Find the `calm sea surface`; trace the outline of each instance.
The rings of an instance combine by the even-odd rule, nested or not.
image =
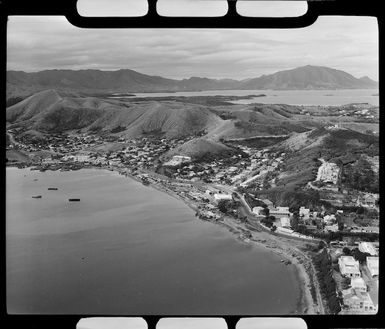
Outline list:
[[[217,225],[198,220],[186,205],[166,194],[109,171],[101,170],[82,170],[74,172],[39,172],[26,169],[6,168],[6,239],[7,307],[9,313],[124,314],[131,315],[162,314],[287,314],[295,310],[299,295],[299,287],[293,267],[282,265],[279,257],[270,252],[239,241],[225,229]],[[82,202],[67,202],[70,197],[80,198]],[[48,191],[47,187],[57,187],[58,191]],[[33,199],[32,195],[42,195],[42,199]]]
[[[374,105],[379,105],[378,89],[345,89],[343,90],[226,90],[212,91],[190,92],[162,93],[132,93],[137,97],[155,97],[178,96],[185,96],[189,97],[196,96],[213,96],[217,95],[236,96],[254,95],[265,94],[267,97],[258,97],[244,100],[232,101],[232,103],[241,104],[257,103],[272,104],[308,105],[342,105],[352,103],[368,103]],[[133,98],[128,96],[125,98]]]

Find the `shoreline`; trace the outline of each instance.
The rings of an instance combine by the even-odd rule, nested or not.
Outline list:
[[[263,231],[251,230],[242,223],[235,222],[235,219],[225,215],[221,221],[208,221],[215,225],[221,226],[227,229],[237,240],[252,244],[257,247],[262,248],[287,261],[286,266],[294,266],[294,275],[299,285],[299,297],[297,301],[295,309],[289,313],[297,315],[308,314],[325,314],[322,303],[322,298],[317,298],[317,302],[313,297],[310,290],[313,286],[318,297],[320,297],[319,287],[314,268],[311,259],[302,252],[296,248],[295,243],[288,238],[278,238],[270,233]],[[183,202],[187,206],[194,212],[198,212],[198,207],[194,201],[183,198],[176,192],[168,188],[161,183],[152,183],[147,187],[151,187],[176,199]],[[121,170],[108,167],[89,167],[84,169],[100,169],[116,173],[124,177],[132,179],[137,182],[142,183],[141,179],[131,173],[124,172]],[[249,242],[245,242],[241,235],[249,231],[251,235]],[[6,166],[6,168],[16,168],[21,169],[16,166]],[[25,169],[32,167],[26,167]]]
[[[244,223],[235,223],[232,218],[228,216],[224,216],[224,221],[210,221],[212,224],[222,226],[232,233],[237,240],[245,241],[239,236],[246,231],[251,233],[250,243],[258,247],[263,248],[284,259],[290,262],[288,266],[294,265],[294,274],[299,284],[299,300],[298,298],[296,309],[290,313],[298,315],[307,314],[311,315],[316,314],[325,314],[323,304],[322,298],[319,298],[316,302],[313,298],[310,290],[315,279],[317,280],[312,262],[304,253],[298,250],[295,246],[291,244],[289,238],[278,239],[273,235],[266,232],[251,231],[245,227],[241,227]],[[186,200],[175,192],[167,188],[163,185],[159,183],[152,183],[149,186],[174,198],[183,202],[193,211],[197,211],[198,207],[190,200]],[[138,178],[131,174],[126,175],[138,182],[142,182]],[[316,293],[320,296],[319,288],[317,281]],[[311,274],[307,273],[312,270]]]

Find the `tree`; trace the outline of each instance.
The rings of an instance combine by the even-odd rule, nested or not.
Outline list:
[[[228,206],[226,200],[220,200],[218,203],[218,207],[219,211],[220,211],[225,214],[228,212]]]
[[[274,225],[271,227],[271,231],[274,232],[276,231],[277,227],[278,226]]]
[[[345,255],[351,255],[351,251],[348,247],[344,247],[343,250],[342,250]]]
[[[291,227],[294,231],[298,231],[299,219],[298,213],[294,213],[291,219],[290,218],[290,223]]]
[[[366,257],[371,255],[367,254],[369,253],[364,253],[362,252],[358,249],[354,249],[352,253],[355,259],[359,261],[361,264],[365,262],[366,261]]]

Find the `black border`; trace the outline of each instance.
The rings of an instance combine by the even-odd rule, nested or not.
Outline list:
[[[0,0],[0,26],[1,30],[0,39],[1,46],[0,61],[1,65],[0,74],[0,96],[3,106],[3,131],[5,131],[6,85],[6,37],[7,17],[11,15],[64,15],[71,24],[83,28],[205,28],[284,28],[305,27],[315,22],[318,16],[325,15],[360,16],[370,16],[377,17],[379,32],[379,72],[380,108],[383,93],[384,69],[384,58],[385,10],[381,6],[381,1],[371,0],[318,0],[308,1],[308,12],[302,16],[290,18],[258,18],[242,17],[236,13],[236,0],[228,0],[229,10],[224,17],[163,17],[156,14],[156,0],[149,0],[149,10],[146,16],[140,17],[116,17],[112,18],[94,17],[81,17],[76,10],[76,0]],[[309,329],[318,328],[376,328],[385,324],[384,310],[384,284],[381,280],[379,287],[379,312],[375,315],[307,315],[300,316],[290,315],[278,317],[300,317],[305,320]],[[78,321],[84,317],[103,316],[90,314],[74,315],[8,315],[6,309],[6,288],[5,271],[3,271],[2,281],[3,293],[1,301],[1,322],[12,328],[22,327],[31,329],[58,328],[75,329]],[[5,133],[1,145],[3,163],[2,182],[0,189],[2,195],[0,207],[5,219]],[[237,323],[240,318],[255,317],[276,317],[274,316],[229,316],[225,315],[219,316],[200,316],[201,317],[222,317],[226,320],[229,329],[235,329]],[[143,313],[143,318],[147,321],[148,329],[155,329],[156,324],[162,316],[148,316]],[[5,242],[5,220],[3,220],[3,254],[2,252],[4,270],[6,265]],[[383,222],[380,226],[380,242],[385,241],[385,226]],[[380,263],[380,274],[385,273],[384,263]],[[380,110],[380,136],[381,138],[382,115]],[[382,194],[382,175],[380,170],[380,186]],[[381,243],[380,248],[381,255],[384,248]],[[185,317],[167,315],[163,317]],[[382,152],[380,146],[380,158]]]

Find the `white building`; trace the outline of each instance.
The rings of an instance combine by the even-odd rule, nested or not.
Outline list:
[[[191,162],[191,157],[188,156],[176,155],[172,157],[172,159],[167,162],[166,162],[162,165],[167,166],[171,166],[169,167],[177,166],[182,165],[180,164]]]
[[[288,228],[282,227],[277,227],[277,232],[285,234],[293,234],[294,232],[293,230]]]
[[[74,155],[74,161],[81,162],[86,162],[90,161],[90,156],[88,155]]]
[[[363,278],[359,277],[357,278],[352,278],[351,281],[351,288],[355,289],[356,291],[367,292],[367,286]]]
[[[222,200],[232,200],[232,196],[231,194],[217,193],[215,195],[214,193],[214,198],[216,202],[218,202]]]
[[[281,219],[280,217],[281,227],[290,228],[291,228],[290,218],[286,217],[282,217]]]
[[[338,225],[339,224],[334,224],[332,225],[327,225],[324,227],[324,231],[327,232],[337,232],[339,230]]]
[[[343,301],[344,305],[350,310],[356,313],[374,313],[377,311],[377,307],[374,304],[369,294],[369,293],[358,290],[356,289],[350,288],[342,291]]]
[[[252,210],[255,215],[260,216],[264,216],[265,212],[264,214],[264,208],[259,206],[255,207]]]
[[[309,219],[310,215],[310,209],[308,209],[304,207],[300,207],[299,211],[299,215],[304,217],[304,219]]]
[[[366,259],[367,266],[370,273],[372,277],[377,276],[378,276],[379,272],[379,258],[377,257],[371,257],[369,255]]]
[[[372,256],[377,256],[377,252],[375,247],[374,247],[372,243],[368,242],[361,242],[358,247],[358,248],[361,252],[370,254]]]
[[[269,207],[269,214],[278,218],[285,217],[291,217],[292,214],[289,211],[289,207],[279,207],[273,208],[275,207]]]
[[[341,256],[338,260],[339,267],[341,275],[352,278],[362,277],[359,269],[359,262],[355,260],[352,256]]]
[[[340,170],[340,169],[337,164],[330,162],[325,162],[319,167],[318,171],[316,181],[321,181],[327,183],[337,184],[339,178]]]

